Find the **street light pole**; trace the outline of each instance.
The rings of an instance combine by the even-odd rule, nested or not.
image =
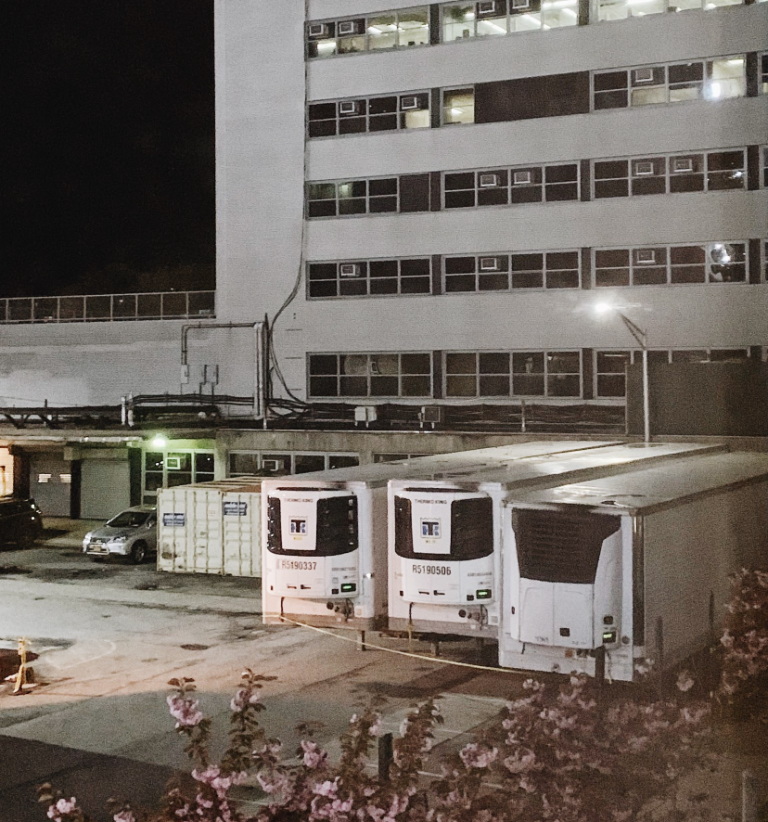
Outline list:
[[[650,412],[649,389],[648,364],[647,332],[641,328],[624,314],[620,311],[617,312],[619,316],[636,341],[638,342],[642,350],[642,380],[643,402],[643,420],[644,440],[645,444],[650,442]]]

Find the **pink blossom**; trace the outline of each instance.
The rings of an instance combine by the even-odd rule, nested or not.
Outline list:
[[[326,763],[327,757],[327,753],[321,749],[317,743],[310,741],[303,741],[300,743],[303,754],[303,762],[306,767],[312,769],[317,769],[321,767]]]
[[[230,708],[232,712],[238,712],[243,710],[248,705],[256,705],[260,700],[260,696],[259,692],[255,691],[249,693],[249,689],[243,687],[237,690],[230,703]]]
[[[482,743],[469,743],[461,750],[459,756],[467,769],[476,768],[480,769],[487,768],[497,757],[499,750]]]
[[[177,720],[176,728],[183,727],[193,727],[199,724],[203,718],[203,714],[199,709],[199,705],[198,701],[186,696],[178,694],[170,694],[167,698],[167,702],[170,714]]]
[[[513,756],[506,758],[502,763],[510,773],[517,774],[530,769],[536,759],[535,753],[529,750],[524,753],[518,752]]]
[[[47,812],[47,816],[55,822],[61,822],[62,815],[71,813],[78,810],[75,797],[71,797],[69,800],[62,798],[58,799],[54,804],[50,806]]]
[[[274,771],[268,776],[262,773],[257,774],[257,779],[264,792],[268,794],[273,794],[282,792],[289,786],[290,782],[286,775],[278,771]]]
[[[332,798],[336,796],[338,788],[338,778],[332,781],[328,780],[321,783],[318,783],[314,786],[313,791],[316,795]]]
[[[677,688],[682,692],[688,692],[695,684],[690,672],[683,670],[680,673],[677,679]]]
[[[369,728],[369,735],[376,737],[381,736],[382,732],[382,720],[381,715],[377,713],[374,720],[371,724]]]
[[[132,811],[128,809],[116,813],[113,817],[113,822],[136,822],[136,819]]]
[[[247,776],[245,772],[239,773],[228,773],[222,774],[220,768],[214,765],[210,765],[205,770],[193,769],[192,774],[193,778],[198,781],[208,785],[215,791],[220,798],[224,797],[229,789],[234,785],[241,784]]]

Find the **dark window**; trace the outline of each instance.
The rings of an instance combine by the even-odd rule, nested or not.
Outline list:
[[[429,174],[416,174],[414,175],[403,175],[400,179],[400,195],[399,210],[402,212],[417,212],[428,211],[430,208],[430,187]]]
[[[475,84],[475,123],[485,123],[570,115],[589,112],[589,74],[585,72],[573,73]]]

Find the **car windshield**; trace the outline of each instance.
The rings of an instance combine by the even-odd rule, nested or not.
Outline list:
[[[150,515],[150,512],[142,511],[124,511],[112,519],[107,522],[107,525],[114,527],[137,527],[145,523]]]

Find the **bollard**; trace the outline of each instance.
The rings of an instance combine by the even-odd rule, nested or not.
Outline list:
[[[383,781],[388,779],[390,768],[393,763],[393,733],[387,733],[378,738],[378,773],[379,779]]]
[[[758,787],[756,775],[747,769],[742,772],[742,783],[741,787],[742,801],[742,813],[741,818],[742,822],[758,822]]]

